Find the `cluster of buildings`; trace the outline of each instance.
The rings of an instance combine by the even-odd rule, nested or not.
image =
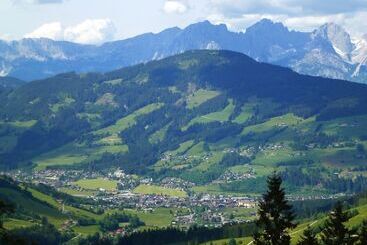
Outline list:
[[[255,211],[258,199],[254,197],[244,196],[238,197],[226,195],[203,194],[192,192],[193,183],[177,178],[168,177],[156,183],[150,178],[141,179],[136,176],[129,175],[118,169],[112,172],[107,173],[56,169],[58,170],[47,170],[37,171],[30,174],[20,171],[10,173],[11,177],[19,181],[46,184],[60,190],[65,188],[69,189],[78,188],[73,182],[82,179],[92,179],[101,178],[118,181],[118,188],[114,190],[104,191],[97,191],[87,197],[95,202],[97,207],[103,210],[127,208],[138,210],[145,212],[151,212],[158,208],[166,208],[174,210],[185,209],[190,211],[186,213],[175,214],[171,225],[184,226],[190,226],[194,224],[198,224],[216,227],[231,223],[249,222],[249,219],[231,218],[225,210],[247,209],[251,215],[256,216]],[[178,189],[185,191],[190,195],[183,197],[178,197],[166,195],[134,193],[133,189],[139,184],[152,185],[150,184],[158,185],[165,188]],[[240,180],[246,178],[255,178],[255,172],[248,166],[249,171],[242,174],[235,173],[228,171],[220,177],[217,181],[223,181],[228,182]],[[292,201],[299,201],[321,199],[339,198],[341,194],[332,196],[328,195],[322,196],[293,196],[286,197]],[[65,224],[66,227],[74,224]],[[125,232],[122,229],[118,232]]]
[[[186,197],[179,197],[159,195],[151,194],[152,195],[134,193],[130,191],[119,191],[111,193],[106,192],[102,195],[96,195],[90,198],[99,203],[105,203],[106,207],[111,208],[128,208],[147,211],[158,208],[171,208],[175,209],[180,208],[190,208],[203,207],[211,209],[232,208],[240,207],[245,208],[255,208],[257,200],[255,198],[245,197],[236,197],[220,195],[212,195],[192,194]]]
[[[254,168],[253,170],[250,166],[249,168],[249,171],[242,173],[234,172],[230,170],[228,170],[217,179],[218,180],[213,181],[213,183],[228,183],[236,181],[239,181],[247,179],[256,178]]]

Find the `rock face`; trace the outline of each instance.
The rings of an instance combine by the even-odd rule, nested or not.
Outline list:
[[[230,32],[225,25],[214,25],[207,21],[194,24],[184,29],[176,28],[171,28],[156,34],[148,33],[129,39],[107,43],[100,46],[86,45],[43,39],[25,39],[18,41],[6,42],[0,41],[0,76],[10,75],[25,80],[31,80],[43,78],[59,73],[72,71],[81,72],[103,72],[148,61],[161,59],[165,57],[196,49],[230,50],[244,53],[258,61],[271,63],[291,68],[298,72],[310,75],[338,78],[367,83],[366,77],[367,71],[367,35],[359,40],[352,40],[349,34],[341,27],[333,23],[326,24],[311,33],[291,31],[281,23],[275,23],[267,19],[263,19],[249,28],[243,33]]]

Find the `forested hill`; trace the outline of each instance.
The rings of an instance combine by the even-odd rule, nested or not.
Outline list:
[[[300,75],[286,68],[257,62],[243,54],[227,51],[190,51],[180,55],[174,56],[160,61],[156,61],[127,68],[104,74],[82,74],[66,73],[48,79],[32,82],[13,92],[4,98],[1,110],[2,116],[13,118],[38,119],[34,117],[51,113],[52,109],[49,105],[57,101],[62,92],[76,102],[70,107],[81,111],[86,109],[84,104],[82,108],[80,103],[92,102],[105,92],[111,92],[117,97],[127,97],[120,88],[127,88],[131,90],[148,89],[154,93],[158,93],[165,89],[168,89],[167,97],[178,92],[172,91],[172,87],[176,87],[183,93],[192,92],[201,88],[208,88],[220,90],[237,100],[243,102],[251,97],[268,98],[289,107],[284,107],[283,110],[307,116],[313,115],[328,109],[336,109],[340,106],[347,110],[339,111],[335,117],[345,114],[366,112],[363,108],[367,100],[366,96],[367,86],[343,81],[310,76]],[[148,94],[139,94],[146,99],[165,100],[165,98],[154,98]],[[353,103],[335,103],[344,99]],[[131,101],[126,106],[134,106],[135,102]],[[113,83],[114,78],[123,80]],[[134,94],[133,98],[137,99]]]
[[[15,88],[20,86],[24,84],[25,84],[25,82],[16,78],[10,77],[0,77],[0,89],[2,89]]]
[[[147,173],[152,171],[156,174],[176,174],[177,168],[188,179],[194,180],[191,174],[198,168],[212,179],[217,177],[228,167],[245,162],[256,162],[258,151],[236,160],[231,159],[231,166],[219,167],[229,156],[222,154],[227,148],[257,147],[272,143],[293,149],[299,138],[311,141],[301,143],[310,144],[316,140],[328,144],[355,139],[355,132],[336,132],[336,138],[328,139],[321,125],[335,122],[341,118],[360,120],[367,112],[367,86],[346,81],[299,75],[289,69],[258,62],[242,54],[228,51],[190,51],[179,55],[103,74],[81,74],[69,73],[38,81],[34,81],[13,90],[1,94],[0,101],[0,156],[2,167],[29,165],[41,168],[58,166],[81,167],[91,166],[101,168],[118,165],[131,172]],[[197,156],[208,154],[214,158],[204,169],[199,168],[200,161],[187,162],[178,168],[162,162],[162,155],[176,156],[190,154]],[[279,159],[273,165],[290,159]]]

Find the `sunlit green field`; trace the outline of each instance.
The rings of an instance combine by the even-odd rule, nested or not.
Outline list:
[[[220,239],[222,240],[217,240],[204,243],[200,244],[203,245],[228,245],[231,239]],[[235,238],[237,244],[244,245],[250,244],[252,240],[252,238],[250,237],[247,237],[243,238]]]
[[[148,212],[133,210],[129,209],[125,210],[126,213],[135,214],[144,222],[146,226],[145,228],[158,227],[166,227],[170,225],[174,217],[171,211],[174,209],[163,208],[159,208],[154,210],[152,211],[154,212]]]
[[[152,194],[168,196],[179,197],[186,197],[187,195],[188,194],[184,191],[177,189],[166,188],[164,187],[153,185],[140,185],[134,189],[133,192],[141,194]]]
[[[219,92],[215,91],[200,89],[188,96],[187,101],[187,108],[192,109],[196,107],[213,98],[214,98],[219,95]]]
[[[95,179],[85,179],[74,182],[74,184],[84,189],[89,190],[95,190],[104,189],[108,191],[112,191],[117,189],[117,181],[99,178]]]
[[[168,129],[171,124],[168,124],[162,128],[161,129],[157,131],[149,137],[149,142],[153,144],[155,144],[161,141],[165,138],[166,134],[166,133]]]
[[[74,232],[79,233],[85,236],[92,235],[93,235],[100,232],[100,228],[99,225],[89,225],[87,226],[76,226],[72,228]]]
[[[59,191],[73,196],[78,196],[82,197],[91,196],[95,194],[95,191],[87,190],[77,190],[66,188],[63,188],[59,189]]]
[[[10,230],[12,229],[23,228],[31,226],[37,224],[32,222],[23,220],[15,219],[9,218],[11,219],[5,219],[3,223],[3,227],[6,229]]]
[[[37,166],[36,169],[39,170],[54,166],[64,166],[78,164],[88,161],[98,159],[105,153],[112,153],[114,154],[119,153],[123,153],[128,151],[128,145],[113,145],[115,144],[107,145],[103,145],[92,147],[87,147],[82,144],[76,144],[72,143],[63,146],[53,151],[49,152],[34,159],[33,160]]]
[[[191,126],[198,123],[202,123],[203,124],[217,121],[220,122],[224,122],[228,121],[230,117],[233,112],[235,107],[232,100],[229,100],[229,103],[223,110],[215,112],[205,115],[196,117],[189,122],[190,123],[181,129],[186,130]]]
[[[117,134],[132,126],[136,123],[136,118],[139,116],[143,115],[148,114],[158,109],[164,105],[156,102],[155,104],[151,104],[144,107],[119,120],[113,125],[110,126],[96,131],[96,134],[108,134],[110,135]]]
[[[232,121],[239,124],[242,124],[246,122],[250,119],[253,114],[253,105],[249,103],[250,104],[245,104],[241,109],[241,113]]]
[[[37,120],[31,120],[27,121],[16,121],[6,122],[0,121],[0,125],[10,125],[14,127],[23,128],[29,128],[33,126],[37,123]]]
[[[275,127],[283,127],[288,126],[295,125],[302,122],[303,119],[296,116],[292,114],[288,114],[281,116],[272,118],[264,123],[258,124],[244,128],[242,132],[243,136],[244,135],[251,132],[255,133],[259,133],[270,130]]]

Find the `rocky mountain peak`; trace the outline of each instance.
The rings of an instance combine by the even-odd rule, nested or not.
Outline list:
[[[344,59],[349,61],[351,59],[350,55],[351,53],[355,48],[354,44],[352,42],[350,35],[346,32],[344,28],[334,23],[327,23],[323,25],[314,33],[325,39],[329,41],[333,47],[336,53]]]
[[[264,18],[264,19],[261,20],[248,28],[247,27],[246,33],[261,32],[289,32],[288,28],[283,25],[282,23],[278,22],[273,22],[272,20]]]

